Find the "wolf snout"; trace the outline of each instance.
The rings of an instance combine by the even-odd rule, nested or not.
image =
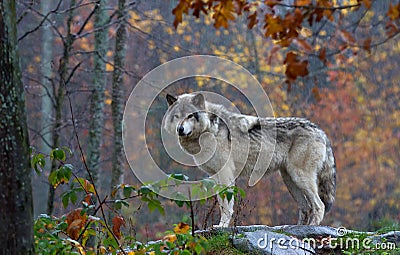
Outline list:
[[[177,128],[177,132],[179,136],[184,136],[185,135],[184,131],[184,127],[181,125],[180,124]]]

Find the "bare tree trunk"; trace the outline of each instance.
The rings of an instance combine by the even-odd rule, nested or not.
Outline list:
[[[114,64],[112,94],[112,115],[114,130],[114,134],[113,141],[114,149],[112,157],[112,171],[111,188],[118,184],[123,182],[123,166],[124,160],[122,138],[122,130],[123,106],[124,100],[122,91],[123,79],[123,72],[126,53],[126,42],[127,38],[125,18],[126,14],[124,8],[127,0],[119,0],[118,5],[118,18],[120,21],[116,36]]]
[[[0,0],[0,112],[0,195],[2,204],[0,208],[0,250],[2,254],[34,254],[33,237],[33,211],[31,181],[31,170],[29,166],[29,148],[24,92],[19,65],[17,46],[16,12],[14,0]]]
[[[68,69],[70,54],[74,40],[74,37],[70,30],[72,24],[74,13],[73,8],[76,4],[76,0],[71,0],[70,4],[70,8],[69,15],[67,23],[67,34],[63,42],[64,44],[63,55],[60,61],[59,72],[59,82],[58,91],[54,91],[55,99],[55,121],[52,133],[53,137],[53,148],[59,147],[60,134],[62,121],[62,114],[63,104],[66,92],[66,88],[68,81],[69,74]],[[55,191],[54,187],[50,184],[47,205],[47,214],[51,215],[54,209],[54,197]],[[56,162],[52,161],[51,171],[54,171],[56,167]]]
[[[108,18],[107,12],[105,8],[107,4],[107,0],[99,0],[97,10],[96,8],[94,25],[96,30],[95,35],[94,73],[93,82],[94,87],[91,99],[90,113],[91,115],[88,142],[88,166],[94,181],[96,182],[96,186],[99,187],[98,182],[100,158],[102,133],[104,124],[103,125],[104,117],[103,111],[104,105],[104,94],[106,82],[105,67],[105,63],[106,53],[108,46],[107,33],[107,29],[105,28]]]
[[[51,82],[52,76],[52,70],[51,65],[53,54],[53,34],[50,22],[46,22],[42,27],[42,31],[41,39],[42,37],[41,54],[41,73],[43,76],[41,80],[41,110],[42,114],[40,120],[40,132],[42,140],[39,146],[39,151],[45,154],[49,155],[52,148],[53,140],[52,133],[53,117],[53,104],[52,100],[53,94],[53,86]],[[33,194],[35,201],[38,200],[43,202],[41,203],[35,203],[34,211],[35,215],[38,215],[45,212],[46,208],[43,208],[43,203],[45,203],[48,192],[47,186],[43,187],[42,181],[32,181],[33,189]],[[41,0],[40,5],[41,12],[45,15],[50,12],[53,0]],[[44,168],[46,173],[50,172],[51,163],[48,158]]]

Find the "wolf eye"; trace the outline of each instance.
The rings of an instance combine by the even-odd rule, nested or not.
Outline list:
[[[194,115],[193,114],[189,114],[188,117],[189,119],[194,117]]]
[[[176,114],[172,117],[175,119],[179,118],[180,117]]]

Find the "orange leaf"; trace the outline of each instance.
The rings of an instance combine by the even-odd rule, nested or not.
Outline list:
[[[352,34],[349,32],[345,30],[341,30],[340,33],[341,36],[343,40],[349,43],[354,44],[355,42],[355,40]]]
[[[364,42],[363,46],[364,50],[366,50],[369,54],[371,51],[371,38],[369,38],[371,37],[367,38]]]
[[[326,48],[322,48],[319,54],[319,58],[320,60],[325,62],[326,60]]]
[[[387,14],[391,20],[395,20],[399,18],[400,16],[400,4],[396,5],[394,5],[390,4],[389,9]]]
[[[174,228],[174,232],[177,234],[185,234],[189,232],[190,226],[188,224],[181,222],[175,227]]]
[[[300,6],[305,6],[310,5],[312,4],[312,0],[296,0],[295,3],[295,5]]]
[[[173,24],[175,28],[176,29],[179,23],[181,23],[183,18],[183,14],[188,14],[189,9],[190,5],[190,0],[180,0],[178,4],[172,11],[172,13],[175,17]]]
[[[204,6],[208,5],[202,0],[195,0],[191,7],[193,10],[193,16],[196,16],[194,17],[199,18],[200,14],[200,12],[204,12],[202,13],[206,14],[208,13]]]
[[[127,224],[122,216],[116,216],[112,219],[112,223],[113,225],[112,230],[115,236],[119,239],[121,238],[121,229],[120,231],[121,226],[125,226]]]
[[[363,2],[366,8],[369,9],[373,6],[372,5],[371,0],[363,0]]]
[[[287,53],[286,59],[284,60],[284,64],[286,64],[286,69],[285,73],[287,77],[289,82],[294,80],[299,76],[305,76],[309,73],[308,70],[308,61],[306,60],[302,60],[302,61],[298,59],[297,54],[291,51]]]
[[[91,204],[91,199],[93,195],[93,193],[88,193],[83,200],[85,202],[89,205]]]
[[[68,213],[66,217],[66,221],[68,226],[67,229],[67,233],[72,239],[77,240],[79,236],[81,231],[84,227],[87,220],[87,214],[85,213],[82,214],[82,208],[78,208]]]
[[[314,86],[316,87],[313,87],[311,92],[312,92],[313,95],[317,102],[320,102],[322,98],[319,92],[319,91],[318,87]]]
[[[230,20],[234,20],[235,18],[233,14],[234,12],[234,6],[232,0],[229,0],[225,1],[221,1],[221,3],[214,6],[213,9],[215,12],[212,17],[215,21],[214,24],[215,28],[220,28],[222,25],[224,28],[228,28],[228,21]]]
[[[163,237],[164,242],[165,241],[172,242],[172,243],[176,241],[177,239],[176,235],[174,234],[170,234]]]
[[[257,12],[256,11],[254,12],[250,15],[249,15],[247,19],[248,19],[248,29],[252,29],[258,22],[257,16]]]

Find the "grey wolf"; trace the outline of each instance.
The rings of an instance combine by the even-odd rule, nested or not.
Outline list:
[[[189,93],[176,97],[168,94],[166,98],[169,106],[164,119],[163,128],[169,132],[177,135],[179,143],[183,150],[192,155],[197,165],[219,183],[226,185],[234,185],[238,171],[251,172],[255,171],[269,173],[279,171],[291,195],[298,205],[298,224],[307,225],[319,225],[323,218],[325,213],[330,210],[335,198],[336,182],[336,176],[335,161],[331,144],[325,133],[315,124],[306,119],[294,117],[270,118],[260,118],[253,116],[234,113],[228,110],[224,106],[206,101],[203,93]],[[231,220],[233,213],[233,200],[229,201],[218,196],[221,218],[218,226],[227,227]],[[234,153],[229,154],[234,138],[238,140],[233,149]],[[248,146],[241,145],[247,143],[240,137],[248,137]]]

